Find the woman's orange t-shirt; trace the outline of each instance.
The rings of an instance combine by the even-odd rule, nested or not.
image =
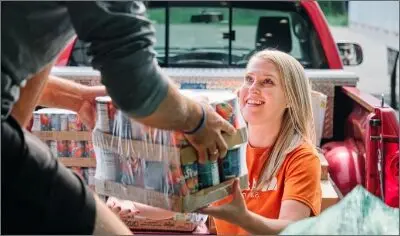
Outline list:
[[[242,191],[249,210],[270,219],[278,219],[280,211],[281,202],[285,200],[296,200],[310,207],[313,216],[320,214],[322,197],[320,184],[321,174],[321,168],[319,159],[313,150],[313,148],[306,144],[302,144],[290,153],[288,154],[277,175],[271,182],[260,191],[253,191],[249,190],[257,183],[264,162],[267,157],[268,148],[254,148],[247,144],[246,156],[250,189]],[[249,234],[238,226],[234,225],[222,220],[214,219],[216,228],[218,234],[244,235]],[[232,197],[229,197],[213,205],[221,205],[230,201]]]

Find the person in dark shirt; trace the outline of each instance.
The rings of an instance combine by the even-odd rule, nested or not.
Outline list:
[[[106,2],[101,1],[31,2],[13,1],[15,2],[2,2],[1,11],[2,29],[1,50],[1,83],[2,175],[2,234],[96,234],[100,233],[121,234],[131,233],[96,195],[89,190],[78,177],[57,162],[45,144],[28,132],[24,130],[12,114],[14,106],[21,96],[26,96],[31,105],[38,101],[55,58],[76,33],[80,40],[90,43],[90,51],[93,58],[93,67],[101,72],[102,81],[116,106],[131,117],[144,124],[158,128],[180,130],[186,133],[186,137],[197,150],[201,161],[208,155],[212,160],[225,155],[227,147],[220,132],[235,133],[234,128],[219,116],[209,107],[181,95],[169,79],[158,66],[153,48],[155,38],[153,26],[146,16],[146,10],[142,2],[128,2],[124,1]],[[55,91],[67,91],[71,88],[60,79],[53,79],[47,84],[53,84]],[[29,93],[21,93],[25,87],[29,87]],[[25,109],[32,109],[29,105]]]

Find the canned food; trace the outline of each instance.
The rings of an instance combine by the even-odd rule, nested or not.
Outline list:
[[[184,195],[182,196],[188,195],[190,191],[186,185],[184,176],[181,168],[179,163],[176,161],[172,161],[169,163],[168,180],[169,185],[168,194],[171,195]]]
[[[49,125],[50,118],[46,115],[48,114],[42,114],[38,112],[36,112],[33,114],[33,118],[32,131],[48,131],[50,130]]]
[[[219,161],[221,162],[220,167],[221,181],[225,181],[239,176],[241,167],[241,150],[240,145],[239,147],[235,147],[230,150],[228,150],[227,155],[221,160]]]
[[[71,114],[68,114],[68,130],[71,131],[82,131],[82,123],[79,118],[77,114],[75,113]]]
[[[144,160],[137,158],[130,158],[127,160],[125,160],[121,162],[121,183],[127,185],[131,185],[144,188],[144,180],[145,162]]]
[[[106,133],[111,133],[112,129],[111,131],[109,112],[109,105],[111,102],[111,98],[107,96],[103,97],[97,97],[96,100],[96,104],[97,118],[98,116],[97,122],[98,128],[102,131]]]
[[[56,113],[51,113],[50,115],[51,131],[60,131],[61,129],[61,125],[60,114]]]
[[[179,90],[182,94],[189,97],[206,102],[214,108],[219,115],[232,124],[235,128],[239,128],[238,116],[240,112],[238,108],[238,100],[237,96],[233,93],[225,90]]]
[[[51,131],[51,118],[50,114],[47,114],[44,113],[40,114],[40,128],[41,126],[40,130],[43,131]]]
[[[200,190],[206,188],[216,185],[220,183],[219,171],[218,166],[218,161],[216,161],[212,162],[207,160],[205,164],[198,164],[198,176],[199,188]]]
[[[93,142],[91,141],[87,141],[83,142],[85,143],[85,151],[86,157],[92,158],[96,158],[95,151],[94,152]]]
[[[98,158],[97,159],[101,166],[101,177],[105,180],[114,181],[118,181],[119,179],[120,170],[119,155],[116,153],[112,151],[104,149],[101,149],[99,154],[100,154]]]
[[[238,128],[239,124],[238,123],[237,116],[239,112],[238,105],[238,100],[236,96],[232,93],[225,91],[220,91],[220,92],[210,95],[211,104],[219,115],[226,120],[236,128]]]
[[[193,163],[184,164],[182,165],[182,169],[183,173],[187,188],[188,188],[190,193],[194,193],[198,191],[199,190],[198,171],[198,167],[197,162],[191,162]]]
[[[60,114],[60,131],[68,131],[68,114]]]
[[[145,189],[147,189],[157,191],[164,193],[168,193],[168,185],[167,176],[168,172],[166,163],[158,161],[146,161],[145,164],[145,168],[144,185]]]
[[[79,141],[71,140],[70,143],[70,156],[73,157],[78,158],[85,157],[87,156],[85,150],[85,145],[84,141]]]
[[[67,140],[63,140],[61,141],[56,141],[57,143],[57,152],[58,157],[70,157],[69,146],[69,142]]]

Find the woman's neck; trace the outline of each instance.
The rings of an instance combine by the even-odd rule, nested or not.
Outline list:
[[[253,147],[260,148],[264,148],[271,147],[274,143],[279,133],[281,124],[277,124],[276,122],[270,122],[272,123],[267,123],[260,125],[253,125],[249,124],[248,127],[248,140],[249,144]]]

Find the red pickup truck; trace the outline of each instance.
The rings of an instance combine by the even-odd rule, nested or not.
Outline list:
[[[313,89],[324,94],[328,97],[321,142],[320,146],[329,166],[329,176],[341,195],[345,195],[357,185],[361,185],[392,207],[399,207],[399,122],[394,110],[384,102],[356,88],[358,78],[355,74],[343,71],[343,65],[357,65],[363,62],[362,48],[356,43],[334,41],[326,19],[317,1],[302,1],[252,2],[244,1],[204,2],[188,1],[184,2],[150,1],[148,7],[149,17],[154,21],[157,32],[156,52],[159,63],[170,76],[183,88],[194,88],[209,89],[220,88],[233,89],[239,87],[247,60],[252,53],[263,48],[276,48],[292,55],[302,63],[313,85]],[[90,57],[87,53],[88,46],[75,38],[60,56],[58,62],[58,67],[53,70],[54,74],[91,84],[99,83],[99,73],[90,68]]]

